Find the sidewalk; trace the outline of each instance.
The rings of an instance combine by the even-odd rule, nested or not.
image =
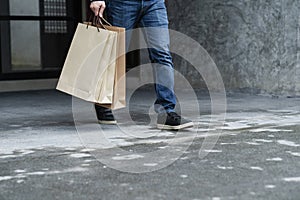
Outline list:
[[[179,133],[155,130],[155,115],[150,107],[154,99],[153,93],[143,90],[131,98],[129,108],[133,121],[129,122],[125,111],[116,111],[115,115],[119,122],[119,127],[103,126],[98,125],[92,110],[92,105],[76,100],[72,101],[71,97],[55,91],[43,91],[12,93],[1,93],[0,102],[0,199],[113,199],[211,199],[215,200],[232,199],[300,199],[300,98],[278,98],[232,93],[227,96],[228,105],[226,121],[223,127],[212,125],[221,123],[220,118],[210,115],[210,99],[207,93],[198,93],[201,115],[195,115],[196,111],[183,114],[195,121],[196,127]],[[187,98],[180,104],[188,110],[192,110],[194,106],[191,99]],[[162,152],[156,158],[152,156],[147,163],[143,155],[156,151]],[[210,146],[219,135],[217,142],[213,149],[204,149],[203,144]],[[168,152],[168,144],[173,142],[174,146]],[[137,173],[147,168],[153,172]],[[127,173],[134,168],[136,173]],[[199,157],[200,148],[204,156]],[[116,150],[124,150],[124,154]],[[118,171],[123,168],[125,172]]]

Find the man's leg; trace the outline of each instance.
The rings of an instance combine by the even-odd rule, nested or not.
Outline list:
[[[134,28],[137,24],[137,23],[140,16],[139,10],[140,11],[141,2],[139,1],[116,0],[107,0],[106,2],[106,6],[105,13],[107,17],[107,20],[114,26],[122,27],[126,28],[127,32],[126,33],[126,43],[127,49],[129,44],[131,35],[129,31],[127,30],[130,30]],[[115,120],[111,110],[103,107],[99,105],[95,104],[95,106],[97,117],[99,121],[99,123],[104,124],[114,124],[118,123]]]
[[[170,43],[168,26],[168,22],[167,11],[165,5],[164,0],[155,0],[151,1],[143,1],[143,14],[140,23],[143,28],[144,35],[148,45],[149,55],[153,66],[154,76],[156,84],[155,90],[156,88],[157,99],[155,103],[155,109],[158,114],[158,128],[163,129],[169,129],[176,130],[193,126],[192,122],[183,118],[176,113],[175,114],[176,97],[174,93],[174,68],[172,58],[170,51]]]
[[[163,0],[156,0],[152,1],[144,1],[144,14],[142,18],[140,23],[143,28],[144,35],[148,45],[149,55],[153,67],[154,77],[156,83],[155,87],[157,96],[157,99],[155,103],[155,109],[157,113],[166,112],[173,112],[176,104],[176,98],[174,94],[174,68],[172,58],[169,49],[169,40],[168,21],[166,8]]]

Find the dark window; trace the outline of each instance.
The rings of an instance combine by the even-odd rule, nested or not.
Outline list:
[[[0,80],[44,78],[54,78],[59,76],[61,70],[73,35],[78,22],[81,21],[82,12],[81,1],[67,0],[1,0],[0,13],[0,35],[1,47],[0,51],[1,61],[1,65]]]

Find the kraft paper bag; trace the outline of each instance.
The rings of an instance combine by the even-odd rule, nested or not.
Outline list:
[[[119,33],[117,35],[117,46],[116,65],[114,81],[113,100],[111,104],[102,104],[101,106],[113,109],[117,109],[122,108],[126,106],[126,58],[125,54],[126,48],[126,44],[125,39],[126,41],[125,32],[125,28],[110,26],[105,25],[104,27],[108,30]]]
[[[124,28],[113,27],[111,32],[108,28],[104,29],[79,23],[66,59],[57,87],[57,89],[61,91],[82,99],[114,109],[125,107],[125,84],[121,86],[117,82],[116,78],[124,77],[125,73],[125,62],[118,54],[125,55],[125,38],[124,41],[124,52],[123,49],[123,43],[119,35],[120,31]],[[121,48],[117,46],[121,44]],[[118,31],[113,31],[114,28]]]

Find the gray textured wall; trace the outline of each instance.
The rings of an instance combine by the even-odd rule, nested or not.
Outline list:
[[[300,95],[300,0],[169,0],[167,3],[169,12],[170,28],[179,31],[188,35],[195,39],[208,51],[215,61],[222,75],[225,85],[227,89],[242,89],[246,91],[250,91],[280,95]],[[201,83],[191,67],[186,63],[175,58],[176,68],[188,75],[195,86]]]

